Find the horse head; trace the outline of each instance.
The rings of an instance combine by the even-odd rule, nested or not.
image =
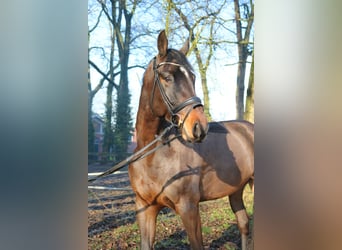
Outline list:
[[[167,120],[173,123],[178,127],[183,139],[189,142],[201,142],[206,136],[208,129],[208,122],[204,112],[203,106],[200,98],[196,96],[195,89],[195,74],[192,67],[186,58],[186,54],[189,49],[189,41],[186,41],[182,48],[178,50],[168,48],[168,41],[164,30],[158,35],[158,55],[153,59],[149,68],[151,77],[149,78],[153,81],[150,102],[150,106],[154,115],[159,117],[163,117]]]

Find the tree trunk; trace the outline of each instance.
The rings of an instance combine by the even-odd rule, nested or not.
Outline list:
[[[112,118],[113,102],[112,98],[113,92],[113,84],[109,83],[108,83],[106,95],[105,111],[104,128],[103,150],[104,156],[102,159],[105,161],[110,161],[109,154],[111,151],[113,134],[112,127]]]
[[[119,12],[118,19],[114,28],[116,33],[117,43],[120,61],[120,80],[117,95],[115,115],[114,135],[114,139],[115,155],[117,160],[121,160],[127,157],[128,153],[127,151],[129,143],[129,139],[131,134],[132,128],[132,122],[130,104],[130,97],[128,83],[129,85],[128,76],[128,68],[130,48],[131,37],[131,33],[132,25],[131,27],[132,18],[134,14],[137,3],[137,1],[134,1],[130,12],[127,8],[126,1],[120,1],[119,5],[118,14]],[[122,13],[125,21],[124,33],[122,33],[121,25]]]
[[[252,63],[250,71],[249,82],[247,92],[246,103],[246,107],[244,115],[244,119],[253,123],[254,123],[254,52],[252,58]]]
[[[210,112],[210,107],[209,92],[207,84],[206,70],[202,69],[200,69],[201,81],[203,96],[203,98],[204,112],[208,120],[209,121],[213,120],[212,119]]]
[[[245,79],[244,81],[246,68],[246,63],[240,62],[239,61],[237,79],[236,98],[236,118],[239,119],[243,119],[244,109],[244,99],[245,83]]]
[[[198,37],[195,37],[194,32],[194,26],[190,26],[190,24],[187,18],[184,14],[181,9],[177,7],[175,3],[171,0],[168,1],[168,2],[180,17],[186,29],[188,30],[193,49],[195,54],[198,67],[200,72],[202,89],[203,93],[203,97],[204,111],[206,115],[208,120],[211,121],[212,119],[210,112],[209,92],[207,82],[207,71],[211,58],[213,54],[213,42],[212,44],[213,36],[213,30],[212,30],[215,18],[212,19],[211,24],[210,36],[208,40],[209,53],[207,57],[203,63],[201,52],[198,46]],[[209,15],[207,18],[209,19]]]
[[[116,106],[114,132],[114,143],[116,160],[121,160],[127,157],[128,154],[127,151],[130,135],[132,128],[131,116],[129,104],[130,104],[130,97],[127,77],[123,75],[121,75],[119,90],[117,95]],[[127,74],[127,70],[122,64],[121,69],[122,71],[126,71],[126,76]]]
[[[241,19],[240,8],[239,0],[234,0],[235,15],[236,27],[236,32],[238,51],[238,58],[239,62],[238,63],[237,82],[236,95],[236,119],[244,119],[244,100],[245,80],[246,66],[248,55],[248,49],[249,39],[252,27],[254,20],[254,5],[251,0],[249,6],[245,3],[241,5],[245,8],[245,14],[244,19],[246,19],[247,23],[246,27],[242,27],[241,23]],[[243,34],[243,29],[245,30],[244,35]]]
[[[92,160],[93,158],[89,153],[95,152],[94,151],[94,143],[95,139],[94,128],[92,121],[92,113],[93,95],[91,89],[90,71],[90,67],[88,63],[88,160]]]
[[[131,115],[131,111],[129,106],[130,104],[130,97],[128,85],[128,66],[129,50],[127,45],[122,53],[123,53],[121,67],[119,88],[117,94],[115,117],[114,134],[114,140],[115,152],[116,160],[121,160],[127,157],[128,153],[127,152],[129,141],[130,134],[132,129]]]
[[[239,59],[238,65],[237,78],[236,99],[236,118],[239,119],[243,119],[244,109],[244,88],[245,90],[244,82],[246,67],[246,51],[245,46],[243,43],[242,31],[241,18],[240,11],[239,0],[234,0],[235,15],[236,27],[236,32],[238,47],[238,61]]]
[[[112,118],[113,112],[113,90],[115,86],[110,82],[108,82],[107,90],[106,95],[105,112],[104,127],[103,150],[104,156],[101,158],[105,161],[114,160],[110,158],[110,153],[112,152],[113,140],[113,136],[114,136],[112,124],[113,120]],[[112,22],[110,27],[111,33],[111,43],[109,63],[109,73],[110,71],[109,77],[112,82],[115,82],[114,75],[114,61],[115,39],[115,33]],[[115,1],[112,1],[112,7],[111,16],[112,20],[115,20],[115,14],[116,8]]]

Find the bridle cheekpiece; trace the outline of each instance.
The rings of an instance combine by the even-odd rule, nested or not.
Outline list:
[[[171,116],[171,122],[175,124],[177,126],[181,128],[186,119],[192,110],[199,106],[203,106],[203,105],[200,98],[196,96],[193,96],[178,104],[173,104],[167,95],[164,88],[161,83],[159,78],[159,74],[157,70],[160,66],[168,64],[168,65],[172,65],[180,67],[181,71],[184,72],[185,68],[183,65],[172,62],[162,62],[157,65],[156,62],[156,57],[154,57],[153,62],[154,77],[154,81],[150,104],[153,113],[153,111],[152,107],[155,89],[156,84],[157,85],[160,91],[163,100],[166,105]],[[192,108],[188,110],[183,120],[184,121],[177,122],[177,117],[179,117],[178,113],[186,107],[191,105],[193,107]]]

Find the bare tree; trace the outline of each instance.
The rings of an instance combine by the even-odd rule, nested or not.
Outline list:
[[[94,69],[101,77],[97,86],[91,85],[90,78],[90,70],[88,83],[89,95],[89,109],[91,110],[93,99],[99,89],[106,88],[107,94],[105,108],[105,138],[103,147],[106,152],[110,152],[114,148],[119,152],[126,152],[124,143],[128,141],[129,132],[131,128],[130,99],[130,94],[128,90],[128,70],[134,67],[143,67],[147,65],[147,59],[155,53],[155,37],[164,27],[170,40],[176,42],[183,42],[188,36],[191,41],[191,47],[189,51],[189,60],[193,61],[198,69],[202,89],[206,115],[211,121],[209,91],[215,82],[210,82],[210,73],[212,69],[212,62],[222,59],[226,55],[234,59],[233,48],[239,47],[239,55],[238,66],[239,72],[237,82],[237,106],[242,107],[242,113],[244,109],[243,93],[247,59],[250,52],[250,45],[249,38],[253,23],[254,5],[250,0],[231,1],[225,0],[212,1],[198,0],[191,1],[175,0],[158,1],[152,0],[92,0],[93,5],[99,9],[93,17],[93,27],[88,28],[91,32],[97,28],[97,24],[103,28],[106,22],[106,29],[103,29],[109,38],[99,46],[91,48],[96,54],[92,53],[88,60],[90,69]],[[227,10],[231,7],[232,11],[237,1],[239,7],[239,17]],[[139,65],[131,66],[130,53],[134,53],[134,63]]]
[[[101,47],[89,47],[88,50],[88,104],[88,152],[90,153],[89,158],[90,160],[91,156],[91,153],[95,152],[94,151],[94,129],[92,121],[92,119],[93,111],[92,113],[93,100],[95,96],[98,92],[103,86],[105,81],[108,77],[109,73],[105,74],[103,72],[103,78],[99,80],[98,84],[93,88],[92,86],[91,75],[90,67],[91,65],[95,66],[97,70],[99,70],[96,66],[96,65],[91,63],[90,56],[91,51],[95,50],[100,51],[101,54],[104,55],[104,49]],[[102,13],[102,11],[100,11],[97,17],[97,19],[93,27],[89,27],[88,34],[88,44],[91,36],[91,33],[98,27]],[[92,8],[87,12],[92,12]]]
[[[215,26],[217,17],[227,1],[223,1],[217,5],[209,4],[209,1],[200,1],[194,5],[189,5],[189,9],[188,15],[191,15],[191,22],[188,17],[183,11],[181,7],[184,4],[177,4],[172,0],[168,0],[168,11],[174,10],[180,18],[189,35],[191,42],[191,47],[188,53],[194,52],[200,75],[203,94],[205,112],[209,120],[211,120],[210,108],[209,89],[208,91],[207,72],[213,55],[214,47],[216,46],[215,37]],[[197,9],[198,15],[195,15]]]
[[[98,0],[107,19],[109,24],[110,35],[109,78],[107,89],[107,98],[105,108],[105,126],[104,143],[103,147],[106,152],[110,152],[113,147],[116,157],[120,159],[126,156],[130,133],[132,129],[132,124],[130,110],[130,97],[128,85],[129,82],[128,77],[130,48],[132,27],[132,19],[139,1],[137,0],[133,0],[129,2],[125,0]],[[116,91],[115,110],[113,106],[113,92],[114,88]],[[116,80],[116,75],[120,79]]]
[[[250,70],[249,81],[247,90],[246,103],[244,117],[244,119],[254,123],[254,54],[253,52],[252,58],[252,62]]]
[[[239,58],[238,65],[237,78],[236,101],[236,111],[237,119],[243,119],[244,115],[244,98],[245,82],[245,78],[247,59],[249,55],[248,47],[249,43],[250,35],[252,28],[254,20],[254,4],[252,0],[250,0],[249,5],[246,3],[240,4],[240,0],[234,0],[235,17],[236,27],[236,34],[238,46],[238,60]],[[242,26],[241,8],[243,8],[245,17],[246,27]]]
[[[129,140],[129,136],[132,130],[132,124],[130,110],[130,95],[128,85],[129,81],[128,76],[128,67],[130,51],[132,24],[132,18],[135,12],[138,2],[137,0],[131,1],[129,10],[127,0],[120,0],[118,6],[118,15],[114,25],[117,43],[120,65],[120,75],[119,86],[117,94],[114,131],[114,141],[116,153],[119,159],[125,158],[127,155],[127,148]],[[125,21],[125,25],[122,25],[122,21],[123,17]]]

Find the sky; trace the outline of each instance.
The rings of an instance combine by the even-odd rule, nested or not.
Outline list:
[[[235,99],[236,83],[237,65],[233,64],[238,61],[236,57],[237,52],[237,48],[234,48],[232,52],[223,51],[219,49],[215,50],[215,54],[210,63],[207,73],[208,86],[209,90],[210,112],[213,120],[215,121],[235,119],[236,115]],[[133,124],[135,123],[136,113],[137,111],[144,70],[136,68],[129,70],[129,86],[131,97],[131,105]],[[130,55],[130,66],[137,60],[146,66],[157,52],[156,43],[157,45],[157,34],[154,39],[152,36],[149,42],[155,52],[147,56],[136,53],[133,50]],[[106,100],[106,83],[103,89],[96,94],[93,103],[93,111],[101,115],[104,114],[105,109],[104,104]],[[106,46],[104,41],[108,41],[107,34],[107,22],[103,22],[103,26],[98,28],[92,35],[90,41],[99,46],[99,45]],[[202,100],[203,98],[200,80],[194,55],[192,54],[189,59],[189,60],[196,72],[196,93]],[[93,69],[91,67],[91,75],[93,87],[98,83],[101,76]],[[183,41],[169,41],[169,47],[177,49]],[[164,24],[159,22],[153,22],[148,26],[157,25],[154,30],[162,29]],[[247,65],[245,85],[247,86],[248,82],[250,65],[248,63]],[[98,58],[90,57],[96,63],[100,63],[99,55]],[[227,66],[227,62],[234,65]]]
[[[235,107],[236,76],[237,72],[237,65],[229,66],[219,65],[215,67],[212,65],[208,74],[210,106],[210,110],[213,121],[230,120],[235,119],[236,114]],[[135,69],[129,71],[129,87],[131,95],[131,105],[133,122],[135,120],[140,94],[144,69]],[[104,104],[106,100],[106,89],[104,88],[98,92],[94,99],[93,106],[93,111],[101,115],[105,112]],[[203,101],[203,97],[199,74],[196,72],[196,93]],[[249,73],[249,65],[248,65],[245,84],[247,85]],[[94,83],[99,82],[94,75]],[[149,62],[151,58],[150,58],[145,61]]]

